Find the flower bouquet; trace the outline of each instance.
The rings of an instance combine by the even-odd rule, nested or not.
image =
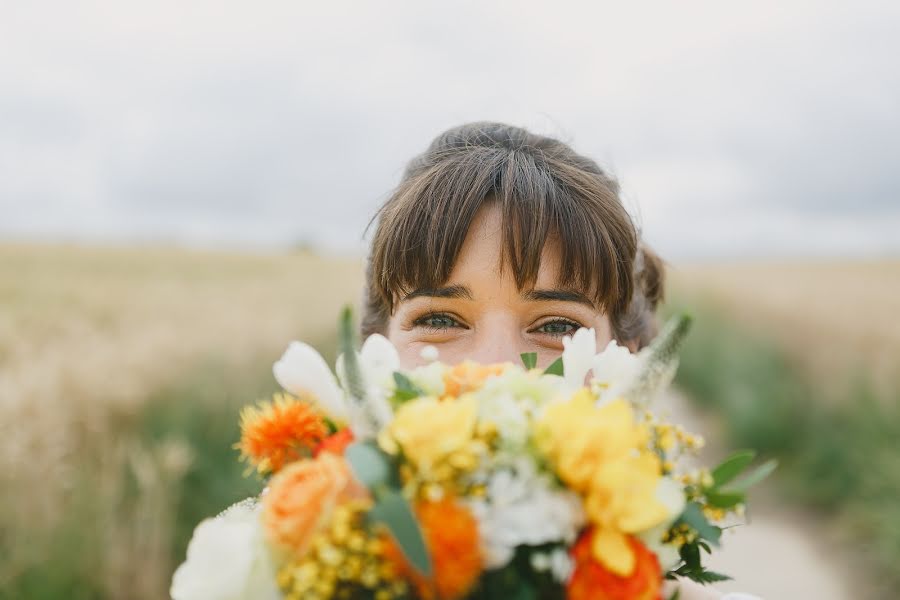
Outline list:
[[[461,363],[450,367],[438,361],[431,347],[429,364],[401,371],[396,350],[382,335],[371,335],[357,351],[349,308],[342,317],[340,355],[334,375],[315,349],[294,341],[272,370],[285,392],[242,411],[240,455],[266,482],[260,497],[243,501],[197,527],[183,563],[172,578],[173,600],[333,598],[551,598],[658,599],[665,578],[686,577],[705,584],[727,578],[704,568],[701,557],[718,545],[724,521],[743,515],[746,488],[772,471],[772,462],[740,476],[754,459],[750,452],[736,454],[713,470],[687,469],[685,460],[702,445],[702,439],[655,417],[648,406],[674,377],[678,349],[690,325],[689,317],[674,317],[651,345],[635,355],[613,341],[598,354],[593,330],[582,329],[564,340],[563,356],[546,369],[536,369],[536,354],[522,354],[522,365]]]

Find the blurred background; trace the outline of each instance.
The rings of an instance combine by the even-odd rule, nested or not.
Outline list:
[[[663,315],[686,309],[696,317],[670,408],[709,435],[709,459],[732,448],[753,447],[783,463],[777,475],[755,494],[750,526],[737,532],[716,565],[738,579],[721,587],[776,598],[894,598],[900,581],[900,211],[900,5],[894,2],[452,2],[127,2],[4,2],[0,28],[0,477],[0,598],[163,599],[195,523],[259,488],[236,461],[237,408],[275,390],[270,366],[291,339],[305,339],[333,358],[334,325],[342,303],[360,301],[366,225],[413,155],[445,128],[471,120],[501,120],[559,137],[615,173],[646,241],[669,261],[669,294]]]

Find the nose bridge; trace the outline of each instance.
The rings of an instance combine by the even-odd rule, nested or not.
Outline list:
[[[494,363],[508,361],[514,362],[519,354],[519,346],[521,341],[518,329],[514,319],[507,315],[499,315],[495,314],[482,322],[482,327],[478,328],[471,358],[482,363]]]

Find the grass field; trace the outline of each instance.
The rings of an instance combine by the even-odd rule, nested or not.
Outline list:
[[[0,488],[0,598],[151,599],[166,598],[169,579],[196,522],[259,488],[254,480],[244,478],[231,445],[237,438],[237,408],[276,389],[270,366],[291,339],[305,339],[330,352],[339,308],[358,299],[363,274],[359,261],[322,258],[310,254],[246,255],[152,248],[130,249],[0,244]],[[673,268],[671,311],[683,305],[697,316],[678,380],[704,407],[723,416],[734,444],[754,446],[785,461],[779,477],[790,497],[843,524],[882,566],[900,562],[900,456],[897,451],[900,398],[889,374],[900,356],[900,329],[890,310],[899,296],[900,263],[738,266]],[[854,372],[879,379],[882,391],[875,393],[852,379]]]
[[[820,540],[840,540],[829,554],[843,558],[861,573],[857,578],[865,588],[856,597],[893,597],[900,582],[900,503],[900,329],[892,314],[900,298],[900,261],[868,263],[734,265],[675,269],[673,299],[667,310],[685,309],[697,315],[696,325],[687,341],[677,381],[698,405],[721,416],[733,446],[755,448],[782,461],[776,481],[782,497],[817,514],[827,533]]]

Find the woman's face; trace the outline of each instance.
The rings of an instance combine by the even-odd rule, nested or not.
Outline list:
[[[599,348],[603,348],[612,338],[611,324],[607,316],[577,290],[561,289],[556,285],[561,267],[558,244],[550,239],[545,245],[534,289],[517,290],[510,268],[504,268],[502,278],[499,269],[502,252],[501,214],[496,204],[488,204],[476,215],[448,281],[440,288],[416,290],[395,302],[395,311],[389,321],[387,337],[397,347],[403,368],[411,368],[425,362],[419,354],[428,345],[437,347],[441,362],[453,364],[469,358],[482,363],[510,361],[519,362],[521,353],[537,352],[539,367],[548,366],[562,352],[562,338],[582,327],[594,327]]]

